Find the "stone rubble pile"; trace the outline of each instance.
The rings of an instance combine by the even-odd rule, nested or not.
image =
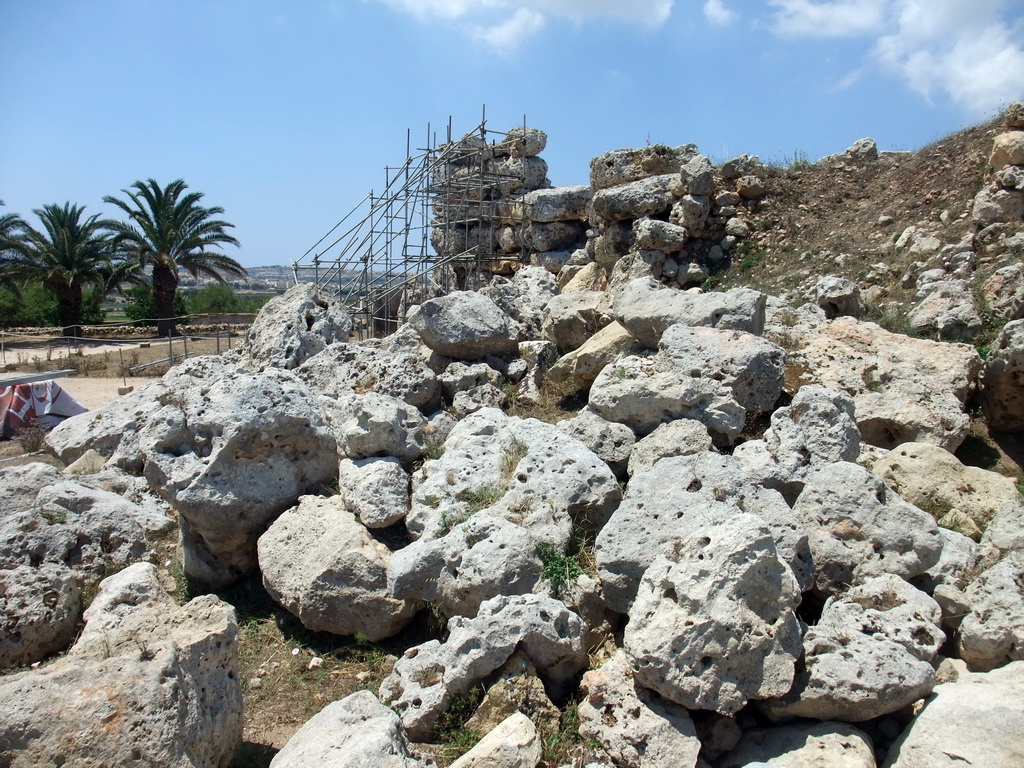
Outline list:
[[[717,169],[693,147],[619,150],[593,160],[590,186],[547,190],[543,134],[526,129],[488,158],[495,168],[519,163],[533,188],[503,189],[505,203],[525,206],[531,229],[505,232],[502,249],[530,248],[542,256],[483,288],[425,300],[389,338],[354,343],[344,309],[306,285],[268,303],[239,348],[221,357],[190,360],[141,390],[54,428],[46,443],[68,470],[37,464],[3,470],[0,502],[0,667],[34,666],[0,676],[0,763],[16,766],[88,759],[110,765],[227,766],[242,736],[234,611],[211,594],[178,607],[159,584],[149,539],[176,524],[185,574],[211,591],[257,573],[271,598],[309,629],[375,642],[393,637],[426,611],[445,620],[447,632],[407,648],[380,686],[326,705],[274,758],[273,766],[431,766],[418,744],[436,738],[446,712],[473,691],[486,692],[473,721],[485,737],[454,766],[538,766],[560,707],[575,703],[590,766],[886,765],[1021,765],[1024,753],[1024,504],[1012,480],[961,463],[953,454],[969,434],[968,404],[976,392],[993,429],[1020,432],[1024,318],[1009,321],[985,361],[968,345],[908,338],[859,319],[864,301],[855,284],[823,278],[802,308],[749,289],[718,293],[692,290],[737,249],[764,189],[755,158],[738,158]],[[574,395],[583,409],[555,424],[512,414],[527,406],[542,414],[553,394]],[[860,143],[832,163],[872,162],[872,146]],[[932,249],[924,233],[910,232],[899,247]],[[955,290],[941,275],[922,300]],[[575,249],[560,267],[556,246]]]

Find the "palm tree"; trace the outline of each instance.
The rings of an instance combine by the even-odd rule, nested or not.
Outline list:
[[[24,239],[26,224],[17,214],[11,213],[0,215],[0,286],[14,291],[16,295],[20,295],[18,281],[11,273],[8,264],[26,255]],[[0,200],[0,206],[4,206],[4,202]]]
[[[112,240],[97,214],[82,220],[85,208],[66,202],[62,208],[54,203],[33,211],[42,224],[43,232],[25,224],[15,222],[14,236],[7,239],[9,245],[4,263],[4,274],[9,281],[36,281],[57,297],[58,317],[65,336],[81,336],[80,323],[84,288],[91,285],[102,290],[115,267],[112,261]]]
[[[226,231],[232,224],[211,217],[224,213],[221,207],[204,208],[199,203],[204,194],[196,192],[185,193],[187,186],[181,178],[162,188],[152,178],[144,182],[136,181],[129,190],[121,190],[129,197],[128,202],[108,195],[103,201],[117,206],[129,217],[129,223],[110,221],[105,223],[115,234],[115,239],[139,272],[147,266],[152,267],[152,289],[158,316],[159,335],[173,334],[175,329],[173,299],[179,283],[178,271],[181,267],[194,277],[207,276],[224,283],[223,273],[244,277],[246,271],[238,262],[219,252],[210,250],[225,244],[239,245],[238,241]]]

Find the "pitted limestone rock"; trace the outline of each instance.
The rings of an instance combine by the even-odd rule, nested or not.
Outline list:
[[[433,640],[407,650],[380,688],[380,699],[397,711],[406,730],[413,739],[428,738],[453,696],[465,694],[503,664],[518,649],[526,654],[542,676],[554,685],[563,684],[586,665],[586,650],[582,640],[584,627],[579,618],[558,601],[542,595],[498,596],[483,603],[475,619],[469,620],[460,617],[450,618],[448,639],[443,643]]]
[[[372,391],[398,398],[415,407],[423,407],[435,401],[438,387],[437,378],[421,355],[411,352],[390,352],[377,348],[345,343],[335,343],[308,359],[295,372],[314,390],[327,397],[334,398],[348,394]]]

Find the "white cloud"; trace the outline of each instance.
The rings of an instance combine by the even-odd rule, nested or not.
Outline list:
[[[887,7],[892,0],[833,0],[829,2],[815,2],[811,0],[768,0],[768,4],[777,9],[773,21],[773,28],[777,34],[790,37],[856,37],[881,30],[885,21]]]
[[[471,26],[471,33],[473,37],[503,56],[509,56],[528,38],[542,29],[545,24],[545,17],[541,14],[528,8],[522,7],[502,23],[488,27]]]
[[[970,118],[983,118],[1007,102],[1024,97],[1024,18],[1018,0],[838,0],[819,2],[812,0],[767,0],[773,8],[772,27],[777,34],[787,37],[859,37],[873,40],[868,60],[899,77],[927,99],[943,93]],[[841,85],[849,85],[849,76]]]
[[[466,28],[472,37],[508,55],[524,40],[544,26],[549,18],[556,17],[579,23],[600,19],[609,19],[654,28],[663,24],[670,16],[675,0],[362,0],[366,2],[379,2],[422,19],[430,18],[457,19],[467,22]],[[720,5],[721,0],[709,0],[713,4]]]
[[[703,6],[703,13],[706,19],[712,24],[718,26],[727,26],[737,19],[737,14],[725,6],[723,0],[706,0]]]

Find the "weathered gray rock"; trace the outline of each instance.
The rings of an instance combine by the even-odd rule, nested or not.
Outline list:
[[[597,190],[594,194],[592,205],[595,215],[610,221],[618,221],[646,216],[662,214],[671,208],[676,199],[671,187],[678,176],[674,174],[665,174],[628,182],[614,187]]]
[[[1024,430],[1024,337],[1024,320],[1016,320],[1006,324],[993,343],[985,363],[984,373],[981,382],[981,400],[991,429],[1004,432],[1018,432]]]
[[[237,669],[237,629],[233,608],[210,594],[177,608],[167,596],[128,614],[104,632],[88,633],[65,656],[41,668],[0,678],[0,763],[13,766],[53,765],[54,755],[66,765],[145,765],[160,768],[216,768],[227,765],[242,737],[242,698]]]
[[[487,734],[471,749],[451,764],[451,768],[535,768],[541,761],[543,746],[540,734],[530,718],[520,712],[516,712],[507,718],[493,730]]]
[[[701,422],[691,419],[680,419],[663,424],[635,444],[629,456],[628,475],[634,476],[650,470],[658,460],[671,456],[679,456],[700,453],[711,450],[712,442],[707,430]]]
[[[412,506],[406,522],[411,533],[418,538],[435,538],[471,516],[483,519],[500,518],[524,527],[537,542],[546,542],[563,550],[569,542],[573,523],[603,526],[622,496],[612,471],[598,456],[554,426],[532,419],[512,418],[495,409],[484,409],[464,419],[451,431],[440,459],[426,462],[413,476]]]
[[[667,253],[675,253],[681,250],[686,244],[690,233],[684,228],[668,222],[649,218],[642,218],[635,221],[633,227],[635,242],[638,248],[644,250],[657,250]]]
[[[712,195],[714,191],[714,168],[710,160],[704,155],[697,154],[684,161],[680,168],[680,178],[681,190],[683,194],[698,195]]]
[[[1017,662],[985,674],[968,674],[953,682],[937,686],[921,711],[895,743],[890,748],[883,768],[952,768],[967,765],[985,766],[989,768],[1013,768],[1020,765],[1024,749],[1024,664]]]
[[[628,612],[643,573],[655,555],[670,552],[681,543],[699,536],[699,528],[708,521],[737,514],[739,510],[758,516],[771,530],[779,557],[788,564],[802,588],[810,581],[812,569],[806,533],[779,493],[753,484],[731,457],[707,452],[700,454],[663,458],[647,472],[635,475],[629,484],[625,498],[596,539],[595,555],[608,609],[623,613]]]
[[[553,382],[572,385],[579,389],[589,387],[604,367],[621,357],[640,351],[640,346],[627,330],[614,321],[596,333],[577,349],[562,356],[549,370],[549,376]]]
[[[642,344],[651,349],[656,349],[663,333],[670,326],[676,324],[711,327],[726,330],[745,331],[759,336],[764,329],[766,295],[749,289],[734,289],[724,293],[686,293],[666,288],[651,280],[641,279],[629,282],[614,301],[613,310],[617,320]]]
[[[971,613],[963,619],[958,632],[958,648],[960,657],[966,661],[973,670],[987,671],[1014,661],[1024,660],[1024,593],[1021,586],[1024,582],[1024,553],[1014,552],[984,572],[972,582],[965,592],[965,598]]]
[[[990,184],[977,193],[973,202],[971,213],[973,222],[980,227],[985,227],[995,223],[1019,221],[1024,215],[1024,192],[1014,189],[1005,189],[996,184]]]
[[[643,688],[637,687],[624,652],[620,650],[601,666],[584,674],[581,688],[585,698],[579,703],[580,735],[588,739],[597,740],[616,765],[631,768],[695,768],[701,746],[688,713],[683,707],[668,701]]]
[[[36,662],[68,646],[74,638],[80,605],[80,588],[73,571],[61,563],[45,562],[37,566],[21,565],[11,569],[0,570],[0,669]]]
[[[483,601],[501,595],[516,595],[533,592],[542,578],[543,564],[537,552],[537,543],[525,528],[500,518],[484,518],[477,515],[454,526],[440,538],[421,538],[393,554],[388,567],[387,581],[391,596],[405,600],[420,600],[430,602],[446,616],[474,617]]]
[[[498,726],[508,717],[517,712],[525,714],[534,722],[555,722],[562,716],[548,696],[534,666],[527,656],[517,651],[507,660],[497,672],[497,678],[484,695],[472,716],[466,722],[465,728],[476,733],[488,733]]]
[[[589,407],[598,415],[610,421],[623,423],[640,436],[651,434],[660,424],[684,418],[694,419],[704,424],[716,444],[731,444],[743,428],[746,411],[736,400],[730,388],[703,370],[674,365],[672,360],[659,354],[653,357],[629,356],[603,368],[594,381],[589,394]]]
[[[143,473],[153,489],[161,493],[179,514],[185,573],[212,586],[225,585],[256,567],[255,541],[276,515],[295,504],[299,496],[335,481],[338,469],[337,426],[328,422],[322,402],[292,373],[271,367],[259,374],[230,373],[214,381],[208,388],[179,391],[164,398],[160,409],[140,429],[137,439]]]
[[[578,221],[558,221],[560,222],[543,223],[533,222],[527,230],[527,241],[534,251],[538,253],[558,252],[567,254],[584,239],[585,225]],[[543,268],[548,274],[557,273],[558,269],[538,266],[534,268]]]
[[[980,564],[986,569],[1004,557],[1016,551],[1024,551],[1024,501],[1019,500],[1002,504],[993,517],[980,542],[978,554]]]
[[[710,371],[712,376],[730,388],[736,401],[750,414],[772,411],[782,390],[785,367],[785,351],[776,344],[747,332],[681,325],[674,325],[666,329],[660,339],[658,357],[667,359],[681,371]]]
[[[777,696],[790,690],[800,649],[800,626],[794,612],[800,594],[791,570],[778,559],[773,537],[763,521],[751,515],[739,513],[709,521],[695,531],[693,538],[679,542],[669,553],[658,555],[644,574],[625,629],[624,647],[633,667],[636,682],[689,709],[708,709],[731,715],[750,700]]]
[[[876,768],[873,745],[869,736],[859,729],[846,723],[826,721],[753,730],[744,733],[740,742],[718,764],[720,768],[742,768],[753,765],[782,766],[789,768]]]
[[[296,507],[282,513],[258,540],[259,564],[267,592],[309,629],[343,635],[364,634],[371,642],[393,636],[410,621],[418,607],[418,603],[393,599],[388,595],[387,570],[392,554],[385,545],[374,539],[345,507],[341,497],[303,496]]]
[[[477,388],[489,384],[500,387],[504,382],[504,377],[496,370],[486,363],[467,364],[462,362],[452,362],[438,378],[443,392],[449,400],[453,399],[457,393]]]
[[[332,418],[332,427],[337,439],[338,452],[355,460],[377,456],[394,456],[407,465],[421,457],[426,447],[426,419],[416,408],[396,398],[386,395],[371,392],[343,396],[333,403],[328,411]]]
[[[757,175],[745,175],[736,180],[736,192],[743,198],[749,200],[759,200],[764,197],[767,192],[766,188],[762,180]]]
[[[558,293],[557,282],[552,272],[542,266],[527,266],[522,268],[510,279],[499,276],[495,276],[487,287],[481,289],[480,293],[489,298],[506,314],[520,325],[518,336],[522,339],[540,339],[546,306]]]
[[[548,341],[526,341],[519,344],[520,361],[525,364],[526,372],[521,379],[515,396],[519,402],[525,404],[539,404],[543,398],[541,390],[544,380],[544,375],[551,364],[557,357],[556,349]]]
[[[634,433],[627,426],[608,421],[596,415],[588,409],[584,409],[571,419],[560,421],[555,425],[571,437],[579,441],[605,461],[616,476],[621,479],[626,478],[628,465],[636,439]],[[706,440],[710,448],[710,437]]]
[[[512,127],[507,133],[504,140],[495,150],[495,157],[501,156],[506,148],[509,155],[515,158],[522,157],[533,157],[540,154],[546,146],[547,135],[544,131],[530,127]]]
[[[968,576],[973,576],[978,562],[978,544],[963,534],[940,526],[939,532],[943,542],[939,561],[913,582],[920,590],[933,595],[943,609],[945,619],[950,616],[935,591],[938,587],[947,586],[960,589],[966,586]]]
[[[242,347],[243,353],[258,370],[268,367],[293,369],[334,342],[347,342],[352,328],[352,322],[339,299],[329,297],[313,284],[303,283],[292,287],[285,294],[272,298],[260,311],[246,335]]]
[[[761,703],[762,708],[772,719],[787,719],[793,717],[852,722],[861,722],[894,712],[929,694],[936,683],[934,668],[930,664],[916,657],[902,645],[892,640],[826,624],[808,629],[803,639],[804,651],[801,668],[796,675],[791,689],[784,696]]]
[[[847,394],[816,385],[800,387],[790,405],[773,411],[770,426],[760,441],[749,441],[737,446],[733,454],[746,473],[765,486],[778,490],[792,503],[802,490],[807,476],[814,467],[841,461],[856,461],[860,452],[860,436],[854,416],[854,402]]]
[[[992,275],[982,286],[982,293],[990,311],[998,318],[1007,321],[1021,319],[1024,315],[1024,272],[1018,264],[1012,264],[996,270]]]
[[[518,649],[526,654],[542,676],[555,686],[562,684],[586,665],[586,650],[582,641],[583,625],[579,618],[558,601],[542,595],[499,596],[483,603],[476,618],[469,620],[454,616],[448,623],[449,635],[445,643],[433,640],[406,651],[380,689],[381,700],[397,711],[406,730],[414,740],[428,737],[453,696],[467,694],[470,689],[503,664]]]
[[[1012,130],[997,135],[993,140],[993,148],[989,162],[996,170],[1008,165],[1024,166],[1024,131],[1018,130]]]
[[[85,625],[77,641],[79,645],[92,644],[102,644],[105,633],[117,631],[128,617],[145,609],[172,610],[177,609],[177,604],[163,588],[156,566],[148,562],[138,562],[105,579],[101,582],[94,598],[83,614]]]
[[[943,543],[933,517],[906,502],[879,478],[858,465],[846,461],[815,468],[809,475],[806,484],[793,509],[805,526],[816,570],[815,585],[818,590],[831,594],[875,576],[893,574],[907,580],[924,573],[938,561]]]
[[[558,295],[548,303],[543,324],[543,337],[556,345],[560,352],[566,352],[580,347],[599,330],[612,322],[611,303],[605,291],[578,291]]]
[[[721,173],[726,180],[730,180],[737,179],[744,175],[749,175],[757,173],[761,170],[762,166],[760,159],[756,156],[749,156],[744,154],[733,158],[722,164],[721,169]]]
[[[383,768],[426,768],[430,763],[415,757],[397,716],[392,710],[380,703],[370,691],[362,690],[329,704],[301,727],[275,756],[270,765],[274,768],[306,768],[314,765],[323,768],[355,768],[359,766],[379,766]]]
[[[920,441],[936,444],[953,452],[969,433],[969,419],[963,408],[974,379],[982,365],[975,348],[966,345],[915,339],[888,332],[876,325],[847,317],[842,317],[812,329],[792,328],[794,342],[788,352],[788,362],[806,372],[802,380],[845,392],[853,398],[858,426],[864,442],[888,449],[905,442]]]
[[[398,460],[392,457],[377,457],[357,460],[342,459],[339,468],[339,493],[347,510],[352,513],[363,526],[372,529],[388,527],[402,520],[408,512],[410,501],[410,478]]]
[[[135,473],[141,472],[141,461],[137,445],[137,435],[141,428],[153,418],[167,400],[180,399],[187,393],[208,387],[210,383],[225,374],[246,369],[233,360],[229,353],[221,356],[203,356],[187,360],[174,366],[162,379],[146,385],[93,411],[65,420],[47,434],[46,441],[51,450],[66,464],[72,463],[89,450],[94,450],[105,458],[117,453],[116,461],[122,468]]]
[[[711,198],[706,195],[700,195],[686,194],[673,204],[669,218],[669,222],[685,229],[692,235],[698,235],[702,234],[709,215],[711,211]]]
[[[576,185],[534,190],[522,196],[527,216],[532,222],[551,222],[577,220],[582,221],[587,218],[587,209],[592,198],[591,188],[586,185]]]
[[[479,293],[460,291],[426,301],[408,321],[429,347],[442,355],[462,360],[478,360],[490,355],[501,355],[515,352],[518,342],[517,331],[510,317],[498,307],[494,301]]]
[[[887,573],[851,588],[848,592],[828,598],[816,628],[832,627],[838,632],[856,633],[875,638],[883,637],[902,646],[915,657],[928,662],[933,661],[946,638],[940,627],[941,611],[937,603],[927,595],[896,576]]]
[[[847,279],[831,276],[827,276],[819,279],[813,288],[814,301],[824,312],[828,319],[846,315],[857,317],[861,315],[864,310],[859,289],[856,284]]]
[[[376,392],[400,399],[415,407],[424,407],[434,402],[437,392],[437,378],[421,355],[410,352],[390,352],[376,348],[345,343],[335,343],[308,359],[296,370],[296,374],[314,390],[327,397],[334,398],[352,393]]]
[[[486,408],[501,408],[507,403],[507,397],[503,390],[492,384],[487,383],[479,386],[457,392],[452,401],[452,411],[458,419]]]
[[[1020,497],[1014,482],[1004,476],[977,467],[965,466],[952,454],[935,445],[924,443],[905,443],[890,451],[873,465],[873,471],[904,499],[933,515],[939,524],[978,539],[1003,504],[1018,501]]]
[[[597,191],[656,175],[678,173],[683,161],[696,154],[696,148],[691,146],[676,148],[656,144],[633,149],[623,149],[607,152],[591,160],[590,167],[590,179],[593,190]]]
[[[945,280],[931,286],[927,296],[907,314],[908,319],[917,332],[934,332],[940,339],[963,341],[974,339],[984,328],[970,288],[965,280]]]

